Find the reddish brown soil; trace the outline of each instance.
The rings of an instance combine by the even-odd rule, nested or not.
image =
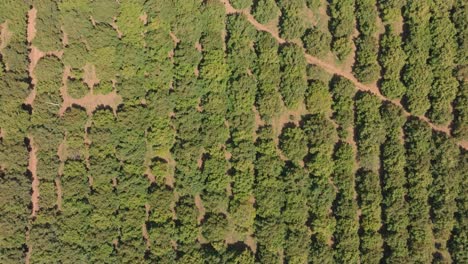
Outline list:
[[[313,26],[317,25],[318,21],[319,18],[317,17],[316,16],[312,10],[306,7],[303,10],[303,15],[305,18],[307,24],[311,26]]]
[[[37,65],[38,61],[45,55],[44,52],[40,51],[40,50],[33,46],[30,47],[29,60],[30,62],[28,70],[29,70],[29,74],[32,80],[31,82],[34,86],[37,82],[36,77],[34,73],[34,70]]]
[[[64,30],[63,26],[62,28],[61,26],[61,30],[63,34],[62,39],[62,44],[64,47],[68,45],[69,41],[68,36]]]
[[[108,106],[112,108],[115,115],[118,105],[122,104],[122,99],[120,95],[119,96],[115,90],[113,92],[106,94],[92,94],[92,91],[83,97],[78,99],[73,98],[68,94],[67,89],[66,83],[69,75],[70,75],[70,67],[67,66],[64,71],[62,82],[63,86],[60,90],[62,96],[63,102],[61,107],[59,111],[59,115],[62,116],[66,110],[73,105],[77,105],[82,107],[86,109],[88,115],[91,115],[94,110],[100,105],[104,106]]]
[[[197,220],[199,225],[203,220],[206,212],[206,209],[204,208],[202,200],[200,195],[198,194],[196,194],[194,200],[195,204],[198,210],[198,215]]]
[[[116,22],[116,17],[114,17],[113,22],[112,21],[111,25],[117,33],[117,34],[120,40],[121,37],[122,39],[123,33],[119,30],[118,26]]]
[[[8,21],[4,22],[5,23],[0,24],[0,51],[4,49],[8,44],[13,34],[8,30]]]
[[[31,173],[32,177],[32,193],[31,197],[32,207],[31,217],[35,217],[39,208],[39,180],[37,176],[37,166],[38,162],[37,155],[37,149],[34,143],[34,139],[30,136],[29,135],[30,145],[29,160],[28,169]]]
[[[149,234],[146,226],[146,223],[142,223],[142,235],[146,245],[147,250],[150,246]]]
[[[196,42],[195,45],[195,49],[196,47],[197,51],[202,52],[203,50],[203,48],[200,42]]]
[[[155,183],[156,181],[156,179],[152,172],[150,168],[148,168],[145,170],[145,174],[148,179],[150,183]]]
[[[62,200],[63,194],[61,184],[60,178],[56,178],[55,181],[57,197],[57,207],[58,211],[62,211]]]
[[[172,32],[169,32],[169,34],[175,44],[175,45],[179,43],[180,42],[180,38],[179,40],[176,35]]]
[[[404,21],[403,16],[400,15],[393,23],[393,27],[394,29],[396,34],[402,34],[404,30],[403,25],[404,25]]]
[[[89,18],[91,22],[94,27],[96,26],[96,22],[92,16],[89,17]]]
[[[148,17],[147,13],[143,13],[145,14],[140,15],[139,18],[145,26],[146,24],[147,26],[148,21]]]
[[[169,154],[166,158],[167,163],[168,161],[168,166],[171,171],[171,172],[166,175],[165,180],[165,184],[170,187],[173,188],[174,188],[175,180],[174,173],[174,169],[176,165],[176,163],[172,156]]]
[[[31,246],[29,242],[30,240],[30,227],[28,227],[28,229],[26,231],[25,237],[27,248],[28,248],[26,253],[25,260],[25,264],[29,264],[30,262],[31,255],[32,251],[32,244]]]
[[[203,154],[204,153],[200,154],[200,156],[197,160],[197,166],[200,170],[203,166]]]
[[[84,83],[86,83],[90,89],[93,89],[95,85],[99,83],[100,80],[98,79],[96,74],[96,70],[95,66],[89,63],[88,63],[83,67],[84,73],[83,75]]]
[[[252,110],[255,115],[255,124],[256,130],[261,127],[265,125],[265,123],[261,118],[260,114],[255,106],[252,106]]]
[[[172,174],[168,174],[165,178],[165,184],[170,187],[173,188],[174,188],[175,180],[175,178],[173,174],[171,173]]]
[[[304,104],[300,104],[296,109],[287,109],[284,105],[282,112],[279,108],[279,110],[281,114],[274,118],[273,117],[272,126],[273,130],[275,134],[275,135],[274,139],[276,144],[278,144],[278,138],[281,133],[283,128],[285,124],[291,122],[298,126],[299,122],[302,118],[302,116],[308,113]]]
[[[256,241],[254,237],[250,235],[249,235],[245,238],[244,242],[251,250],[255,255],[257,248],[257,246]]]
[[[226,10],[226,14],[232,14],[240,12],[233,7],[232,6],[229,1],[230,0],[220,0],[225,6]]]
[[[31,43],[35,36],[36,32],[36,25],[37,9],[34,7],[32,7],[28,12],[28,19],[27,36],[27,40],[30,44]]]

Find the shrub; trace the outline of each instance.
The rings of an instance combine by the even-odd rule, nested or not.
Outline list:
[[[274,19],[278,16],[279,10],[274,0],[259,0],[254,2],[254,4],[252,13],[254,17],[259,23],[264,24],[265,24]]]
[[[305,48],[307,52],[308,53],[313,56],[322,57],[326,55],[329,51],[329,49],[331,42],[331,37],[327,32],[323,32],[321,31],[317,28],[313,28],[306,31],[306,32],[302,39]]]

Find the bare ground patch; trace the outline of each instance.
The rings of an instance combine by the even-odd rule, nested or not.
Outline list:
[[[198,214],[197,221],[200,225],[203,220],[206,213],[206,209],[204,208],[202,199],[201,198],[200,194],[196,194],[194,200],[197,210],[198,208]]]
[[[8,26],[8,21],[4,22],[5,23],[0,24],[0,51],[4,49],[7,46],[13,35],[13,33],[9,31]]]
[[[31,217],[35,218],[39,209],[39,179],[37,175],[37,163],[38,165],[37,152],[38,150],[34,143],[34,140],[32,136],[29,136],[29,157],[28,170],[31,174],[32,178],[32,187],[31,185],[32,192],[31,196],[32,208]]]
[[[89,63],[87,63],[83,68],[84,73],[83,76],[84,84],[85,82],[92,91],[94,87],[94,86],[100,82],[100,81],[97,77],[96,73],[96,69],[95,66]]]
[[[108,106],[112,108],[115,115],[118,105],[122,104],[122,98],[115,90],[110,93],[106,94],[93,94],[92,91],[83,97],[78,99],[73,98],[68,94],[67,89],[67,80],[70,75],[71,69],[67,66],[64,71],[62,79],[62,85],[60,92],[62,96],[63,102],[61,107],[59,111],[59,115],[62,116],[66,110],[74,105],[77,105],[85,108],[88,115],[91,115],[94,110],[99,106]]]
[[[27,40],[30,44],[35,37],[37,31],[36,29],[36,25],[37,9],[34,7],[32,7],[28,12],[28,17],[27,36]]]

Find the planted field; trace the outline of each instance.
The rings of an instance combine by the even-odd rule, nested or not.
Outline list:
[[[396,263],[466,263],[466,176],[468,140],[467,97],[466,5],[464,1],[302,0],[24,0],[0,0],[0,263]]]

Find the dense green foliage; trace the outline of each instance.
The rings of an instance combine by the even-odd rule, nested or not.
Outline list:
[[[313,56],[324,57],[329,52],[329,48],[331,44],[331,37],[328,32],[323,32],[317,28],[313,28],[307,30],[305,34],[302,38],[307,53]]]
[[[305,0],[276,0],[281,12],[281,15],[279,23],[279,29],[281,37],[288,39],[294,39],[299,38],[303,35],[306,28],[305,20],[302,14],[302,10],[305,6]]]
[[[234,0],[230,1],[233,7],[237,9],[244,9],[250,7],[252,4],[252,0]]]
[[[404,126],[406,146],[406,156],[407,164],[406,169],[407,173],[407,177],[409,213],[409,224],[408,228],[409,234],[409,257],[411,261],[423,263],[431,262],[434,249],[433,238],[430,222],[429,187],[432,183],[432,178],[430,172],[430,167],[431,157],[430,153],[431,147],[431,130],[426,124],[419,120],[411,119]]]
[[[25,17],[29,8],[27,3],[20,1],[6,1],[7,8],[3,8],[0,12],[0,23],[10,22],[2,25],[2,30],[6,27],[12,34],[9,39],[1,38],[0,43],[0,128],[0,223],[1,228],[0,235],[0,263],[22,263],[25,258],[24,249],[29,242],[25,233],[29,226],[31,211],[30,205],[31,199],[30,191],[32,179],[32,175],[28,168],[28,152],[31,142],[25,139],[25,134],[30,116],[27,112],[21,109],[21,105],[29,92],[29,85],[23,81],[28,78],[28,48],[25,40],[26,36],[26,22]]]
[[[360,222],[360,239],[361,261],[368,263],[379,263],[383,255],[383,239],[379,232],[381,228],[381,213],[382,193],[379,174],[380,164],[380,144],[382,144],[385,138],[385,134],[380,110],[381,102],[374,96],[369,93],[360,93],[356,94],[355,105],[355,133],[357,140],[358,157],[360,168],[357,174],[357,188],[359,195],[358,200],[361,211]]]
[[[382,118],[379,111],[381,103],[379,99],[370,93],[360,93],[357,94],[355,104],[356,115],[355,126],[358,149],[358,155],[361,167],[365,169],[377,172],[380,166],[380,144],[382,144],[385,138],[385,131],[383,125]]]
[[[355,175],[355,154],[351,145],[343,142],[339,142],[334,153],[334,162],[333,181],[337,187],[338,191],[334,204],[334,213],[336,220],[336,226],[334,234],[335,243],[334,246],[335,252],[334,259],[339,263],[354,263],[359,261],[359,238],[358,233],[359,229],[358,210],[358,205],[355,198],[356,194],[355,183],[356,182]]]
[[[378,0],[378,6],[380,10],[381,14],[382,20],[386,22],[392,22],[398,19],[401,14],[401,10],[405,3],[405,1],[403,0]]]
[[[257,33],[256,51],[258,55],[257,64],[255,68],[255,72],[258,82],[256,100],[256,106],[263,120],[270,123],[274,117],[278,116],[279,112],[278,109],[281,109],[282,105],[281,100],[281,95],[279,91],[281,81],[280,68],[280,58],[278,54],[278,48],[275,40],[268,33],[262,32]]]
[[[251,201],[254,183],[254,160],[256,155],[254,142],[255,118],[252,108],[254,105],[256,93],[257,81],[254,75],[249,74],[255,66],[255,50],[248,44],[254,42],[256,35],[255,30],[242,15],[233,15],[228,17],[229,24],[227,29],[229,36],[227,44],[228,58],[228,62],[230,74],[228,97],[229,102],[227,119],[229,123],[231,142],[229,142],[228,149],[232,156],[230,160],[232,167],[231,177],[234,183],[232,186],[232,193],[233,197],[230,201],[229,208],[229,212],[233,217],[235,229],[244,240],[249,233],[252,232],[255,215],[255,210]]]
[[[456,33],[454,24],[450,21],[450,11],[452,8],[451,2],[441,1],[434,1],[431,11],[432,17],[430,26],[431,30],[432,42],[431,53],[429,62],[432,67],[433,79],[432,87],[429,96],[431,103],[431,107],[428,112],[428,117],[438,124],[446,124],[452,122],[452,102],[455,98],[458,88],[458,83],[456,79],[453,75],[454,67],[454,63],[456,56],[456,44],[455,35]]]
[[[377,63],[378,43],[375,34],[377,30],[376,22],[377,18],[376,0],[356,0],[356,11],[355,9],[357,23],[357,27],[360,33],[359,37],[355,40],[356,48],[355,62],[353,71],[358,80],[364,83],[370,83],[375,81],[378,79],[380,72],[380,68]]]
[[[468,58],[468,53],[466,47],[466,38],[468,30],[466,16],[468,14],[467,5],[464,1],[457,0],[454,4],[454,10],[452,15],[452,19],[457,31],[457,59],[456,57],[457,66],[456,70],[460,85],[456,99],[454,103],[454,115],[455,115],[453,127],[453,134],[458,137],[465,140],[468,138],[468,106],[467,102],[468,92],[467,78]]]
[[[382,204],[384,232],[383,234],[384,244],[389,253],[385,257],[385,263],[400,263],[408,261],[408,247],[407,249],[409,217],[408,219],[409,206],[405,198],[408,192],[406,186],[407,181],[405,173],[406,160],[404,143],[401,137],[402,132],[402,127],[405,123],[405,119],[402,115],[401,110],[390,104],[382,105],[381,114],[384,122],[386,134],[386,138],[381,148],[381,164],[383,183],[382,189],[383,199]]]
[[[0,0],[0,213],[0,263],[216,263],[239,264],[272,263],[465,263],[467,242],[466,171],[467,100],[466,1],[298,0],[151,0],[21,0]]]
[[[466,208],[467,200],[467,196],[464,191],[460,191],[456,199],[457,204],[456,223],[454,228],[452,231],[452,237],[449,243],[449,251],[454,262],[462,262],[466,260],[466,253],[465,255],[467,234],[468,227],[466,219],[467,207]],[[468,162],[466,150],[460,154],[459,164],[457,168],[460,173],[460,190],[464,190],[467,186],[467,175],[466,171]]]
[[[331,178],[333,171],[333,151],[335,143],[338,139],[334,125],[325,115],[313,115],[305,120],[304,126],[304,130],[308,138],[309,152],[305,165],[310,175],[310,196],[308,199],[310,224],[312,231],[312,239],[310,253],[310,261],[314,263],[319,262],[329,263],[333,262],[333,251],[329,242],[332,238],[335,230],[336,221],[331,212],[332,205],[336,195],[333,185],[331,183]]]
[[[430,21],[431,16],[430,9],[430,0],[424,0],[422,1],[413,1],[407,2],[404,14],[405,21],[407,28],[407,36],[405,40],[404,47],[407,54],[407,62],[404,68],[403,75],[403,79],[404,83],[407,87],[404,100],[406,105],[410,112],[416,115],[424,115],[430,107],[429,96],[433,79],[432,71],[428,64],[429,54],[431,46]]]
[[[404,94],[405,94],[406,88],[401,81],[401,73],[404,66],[405,65],[406,55],[402,48],[401,38],[395,33],[392,26],[386,26],[385,32],[381,38],[380,44],[381,50],[379,60],[383,72],[381,80],[381,85],[380,89],[383,95],[391,99],[401,99]]]
[[[330,31],[333,37],[332,50],[335,54],[340,60],[344,59],[351,53],[352,49],[351,36],[353,32],[354,28],[354,16],[355,0],[331,0],[329,8],[331,16],[329,25]]]
[[[354,114],[353,99],[355,92],[353,85],[350,81],[340,76],[334,76],[331,82],[331,90],[333,98],[333,103],[332,107],[333,111],[333,117],[339,126],[339,131],[340,137],[345,138],[348,136],[354,136],[349,134],[349,129],[352,129]]]
[[[294,45],[285,45],[280,50],[281,78],[280,91],[282,95],[286,107],[291,108],[297,108],[303,100],[307,85],[306,74],[306,62],[303,54],[301,50],[298,46]]]
[[[432,162],[431,171],[433,178],[433,183],[430,189],[430,195],[431,211],[433,226],[433,232],[436,243],[436,251],[434,254],[434,260],[441,262],[448,262],[452,261],[449,253],[447,249],[447,242],[450,238],[455,224],[455,213],[457,209],[456,200],[456,194],[460,192],[460,173],[456,169],[459,157],[459,150],[452,140],[441,134],[436,134],[434,137],[434,145],[432,155]]]
[[[252,13],[256,20],[261,23],[265,24],[278,17],[279,11],[279,9],[275,2],[275,0],[259,0],[254,2]]]
[[[284,162],[280,160],[276,152],[275,145],[273,141],[273,130],[269,127],[265,127],[258,131],[259,135],[256,143],[257,155],[255,163],[256,171],[254,196],[255,194],[257,208],[255,220],[255,233],[257,240],[257,254],[258,258],[261,263],[274,263],[279,258],[284,246],[284,242],[286,229],[284,222],[282,209],[286,200],[283,194],[286,186],[284,184],[282,175],[283,166]]]

